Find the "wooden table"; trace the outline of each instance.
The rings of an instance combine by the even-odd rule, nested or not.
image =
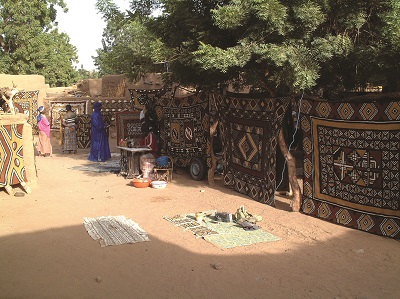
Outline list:
[[[140,156],[146,152],[148,152],[152,151],[152,149],[146,146],[136,147],[129,148],[131,147],[116,146],[119,148],[121,152],[121,161],[125,155],[127,158],[128,169],[126,179],[131,179],[140,174]]]

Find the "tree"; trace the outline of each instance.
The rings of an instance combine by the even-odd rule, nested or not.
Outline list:
[[[138,20],[152,32],[151,39],[157,38],[165,50],[160,51],[167,62],[174,82],[200,86],[204,89],[223,85],[234,81],[239,89],[242,85],[252,86],[255,91],[267,91],[273,96],[285,94],[295,94],[305,90],[311,92],[321,88],[328,92],[349,90],[357,86],[362,86],[369,82],[382,84],[393,89],[399,88],[400,68],[399,62],[400,32],[400,5],[399,0],[162,0],[163,13],[158,17]],[[149,63],[152,59],[144,60],[136,59],[131,67],[140,67],[136,63]],[[292,180],[295,172],[292,168]]]
[[[239,1],[233,0],[210,11],[218,27],[226,30],[228,34],[234,34],[236,42],[232,45],[224,48],[208,43],[201,43],[200,49],[193,53],[203,69],[217,69],[223,72],[232,72],[233,79],[238,68],[247,76],[246,80],[253,85],[268,86],[277,92],[294,92],[315,87],[321,87],[327,90],[350,89],[358,85],[364,85],[368,82],[379,82],[388,86],[393,78],[399,78],[398,54],[400,25],[400,3],[395,0],[378,1],[374,0],[362,1],[341,0],[337,1],[312,1],[308,0],[288,1],[262,1],[256,0]],[[387,63],[391,60],[395,67]]]
[[[43,75],[51,86],[62,86],[69,85],[77,79],[77,73],[72,64],[77,61],[77,51],[75,47],[70,44],[70,39],[65,33],[58,33],[56,19],[56,6],[66,9],[65,3],[61,0],[40,0],[24,1],[0,0],[0,72],[11,74],[38,74]]]
[[[162,43],[146,26],[147,20],[151,19],[150,12],[157,7],[157,2],[149,0],[140,2],[132,1],[130,6],[132,10],[126,13],[120,12],[117,6],[110,0],[98,0],[96,6],[106,21],[106,27],[103,33],[102,48],[97,50],[97,56],[94,58],[96,67],[98,66],[102,75],[123,73],[132,78],[137,78],[145,73],[155,71],[160,68],[155,62],[164,59],[167,50]]]

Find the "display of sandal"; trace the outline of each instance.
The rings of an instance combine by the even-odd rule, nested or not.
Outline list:
[[[245,206],[241,205],[237,210],[236,215],[235,213],[236,219],[237,221],[241,219],[243,219],[252,222],[258,222],[262,220],[262,216],[258,215],[254,215],[250,214],[246,209]]]

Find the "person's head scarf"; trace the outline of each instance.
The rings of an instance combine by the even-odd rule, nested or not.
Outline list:
[[[40,113],[37,115],[37,122],[40,122],[42,118],[42,114],[44,111],[44,106],[38,106],[40,107],[36,110]]]
[[[101,112],[101,108],[102,106],[101,102],[95,102],[93,106],[94,107],[94,111],[99,113]]]

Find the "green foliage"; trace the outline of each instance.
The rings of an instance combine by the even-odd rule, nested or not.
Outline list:
[[[159,67],[154,63],[160,61],[164,61],[168,52],[161,41],[151,32],[145,27],[145,21],[148,20],[150,11],[153,7],[157,7],[157,2],[151,1],[144,1],[142,2],[132,1],[130,6],[133,11],[126,14],[119,11],[113,1],[107,0],[97,0],[97,8],[107,22],[106,28],[103,34],[103,47],[97,50],[97,56],[94,57],[95,63],[99,68],[101,75],[125,73],[129,78],[137,78],[145,73],[156,71]]]
[[[151,34],[143,24],[136,20],[131,20],[122,25],[119,31],[114,33],[113,40],[113,46],[96,50],[98,55],[95,59],[95,63],[100,66],[101,74],[110,74],[123,73],[132,78],[136,78],[145,73],[156,71],[157,66],[153,63],[155,62],[164,60],[166,54],[162,42]]]
[[[383,37],[388,41],[395,51],[400,49],[400,1],[396,0],[391,0],[389,4],[390,9],[386,12],[379,14],[385,24],[383,28]]]
[[[52,0],[42,1],[38,0],[24,1],[0,0],[0,38],[0,72],[10,74],[36,74],[43,75],[50,86],[65,86],[74,82],[77,77],[77,73],[72,64],[77,61],[77,52],[75,47],[71,45],[69,37],[63,33],[59,33],[55,27],[56,23],[56,11],[55,6],[59,6],[66,9],[63,0]]]
[[[131,11],[124,15],[103,7],[103,13],[108,19],[108,27],[104,34],[104,46],[98,53],[97,61],[103,72],[137,74],[157,69],[153,63],[165,61],[172,81],[211,88],[227,82],[237,81],[245,85],[251,85],[258,89],[266,89],[275,93],[294,93],[304,89],[346,90],[369,82],[399,88],[400,68],[400,2],[396,0],[213,0],[163,0],[159,3],[151,0],[131,1]],[[156,3],[163,8],[161,15],[156,17],[148,16],[149,8]],[[98,0],[111,5],[112,0]]]

